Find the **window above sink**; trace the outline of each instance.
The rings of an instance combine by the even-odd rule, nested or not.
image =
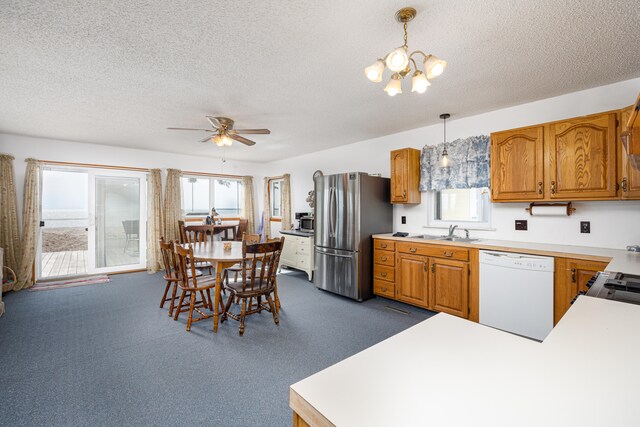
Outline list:
[[[491,211],[490,192],[488,188],[484,187],[482,188],[460,189],[446,189],[438,191],[428,191],[429,206],[428,211],[427,226],[432,227],[448,227],[452,225],[457,225],[461,228],[486,229],[491,229]]]

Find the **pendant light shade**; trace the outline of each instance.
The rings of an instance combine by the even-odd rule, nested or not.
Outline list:
[[[365,69],[365,74],[369,80],[376,83],[382,80],[383,73],[385,65],[383,61],[379,59],[373,64]]]
[[[424,93],[431,84],[426,77],[422,72],[418,70],[413,74],[412,79],[412,92]]]
[[[443,146],[442,157],[440,163],[441,167],[446,169],[449,165],[449,159],[447,150],[446,129],[446,121],[450,116],[450,114],[446,113],[439,115],[439,117],[444,120],[443,121]]]
[[[388,68],[392,71],[397,72],[404,70],[407,66],[409,62],[409,58],[406,49],[403,47],[399,47],[394,50],[387,56],[386,60],[386,64]]]
[[[401,82],[401,77],[398,73],[394,73],[396,74],[393,74],[389,82],[385,88],[384,91],[390,96],[395,96],[396,94],[400,94],[402,93]]]
[[[435,56],[431,55],[424,59],[424,66],[426,73],[428,79],[432,79],[441,75],[444,71],[447,65],[446,61],[440,59]]]

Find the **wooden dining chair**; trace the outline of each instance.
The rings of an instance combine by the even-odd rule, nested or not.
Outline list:
[[[229,284],[228,289],[230,293],[221,321],[225,321],[229,317],[240,322],[239,335],[244,335],[246,316],[260,312],[264,309],[261,304],[251,305],[247,304],[249,300],[254,298],[258,300],[262,297],[266,298],[275,323],[279,325],[279,317],[272,296],[276,275],[284,238],[280,242],[258,243],[249,245],[243,240],[243,255],[241,280]],[[241,313],[232,313],[230,309],[235,296],[239,297],[242,302]]]
[[[242,267],[240,263],[232,265],[234,266],[225,269],[222,276],[222,283],[224,284],[228,283],[229,279],[229,274],[232,273],[234,274],[234,281],[238,281],[238,274],[242,271]],[[245,242],[248,244],[252,244],[259,243],[262,237],[258,234],[249,234],[243,233],[241,241]]]
[[[181,244],[183,244],[187,243],[186,241],[186,237],[184,229],[185,229],[185,221],[183,220],[178,220],[179,238]]]
[[[193,248],[190,246],[186,249],[176,242],[174,242],[174,253],[177,264],[175,270],[177,273],[178,283],[181,293],[178,304],[175,308],[174,320],[178,319],[180,313],[187,312],[188,316],[186,330],[190,331],[192,323],[209,318],[213,317],[213,304],[211,296],[211,289],[215,287],[215,278],[211,277],[202,277],[198,278],[194,264],[189,262],[193,257]],[[194,311],[198,313],[199,317],[194,317]]]
[[[242,241],[244,236],[246,232],[247,234],[248,224],[248,219],[240,219],[235,233],[235,240],[238,241]]]
[[[189,225],[182,228],[184,235],[184,243],[196,244],[197,243],[212,243],[213,241],[214,225]],[[196,262],[195,267],[199,269],[208,270],[210,276],[213,274],[213,265],[208,262]]]
[[[161,252],[163,266],[165,271],[163,278],[166,282],[165,289],[160,304],[160,308],[164,307],[165,302],[170,301],[169,311],[168,315],[173,317],[173,312],[177,295],[178,283],[179,281],[176,269],[177,264],[173,246],[173,242],[165,242],[163,236],[159,240],[159,244]],[[196,270],[196,276],[198,277],[202,275],[201,271]],[[187,271],[187,275],[192,274],[190,269]]]

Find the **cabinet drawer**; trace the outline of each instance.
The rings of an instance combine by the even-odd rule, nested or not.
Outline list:
[[[391,251],[395,250],[395,242],[386,240],[376,240],[378,239],[374,240],[374,248],[377,249],[387,250]]]
[[[395,253],[391,251],[375,250],[374,253],[374,263],[376,264],[385,265],[393,267],[395,264]]]
[[[402,242],[397,245],[399,252],[435,257],[468,261],[469,257],[469,250],[465,249],[448,246],[436,246],[404,242]]]
[[[374,284],[373,289],[375,294],[383,296],[390,298],[395,298],[395,284],[392,282],[374,279]]]
[[[302,255],[308,256],[311,252],[311,251],[310,247],[306,244],[304,245],[302,245],[298,246],[296,252],[299,254],[304,254]]]
[[[393,282],[395,279],[395,269],[392,267],[381,265],[374,265],[374,278]]]

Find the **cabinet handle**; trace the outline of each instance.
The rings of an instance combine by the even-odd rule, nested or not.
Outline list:
[[[381,277],[387,277],[387,272],[382,272],[380,273]]]
[[[423,265],[424,269],[424,272],[427,272],[428,270],[427,266],[427,262],[426,261]]]
[[[544,182],[540,181],[538,183],[538,194],[543,194],[543,183]]]
[[[388,257],[387,259],[387,256],[383,256],[379,259],[381,259],[381,261],[387,261]]]
[[[447,257],[451,257],[453,256],[453,252],[444,252],[444,256]]]
[[[411,253],[415,253],[417,250],[417,248],[411,248],[409,250]]]
[[[381,244],[381,248],[387,248],[387,244],[386,243],[382,243],[384,244]]]
[[[435,264],[432,264],[431,268],[431,272],[434,273],[435,273]]]
[[[406,190],[404,190],[403,193],[403,198],[406,198],[407,194]]]
[[[387,288],[386,287],[382,287],[381,290],[382,292],[386,292],[387,290]]]
[[[576,283],[576,270],[577,269],[573,268],[571,270],[571,279],[572,283]]]
[[[628,190],[628,182],[627,177],[624,177],[622,180],[622,188],[623,192],[627,192]]]
[[[556,183],[555,181],[551,181],[551,193],[554,194],[556,193]]]

